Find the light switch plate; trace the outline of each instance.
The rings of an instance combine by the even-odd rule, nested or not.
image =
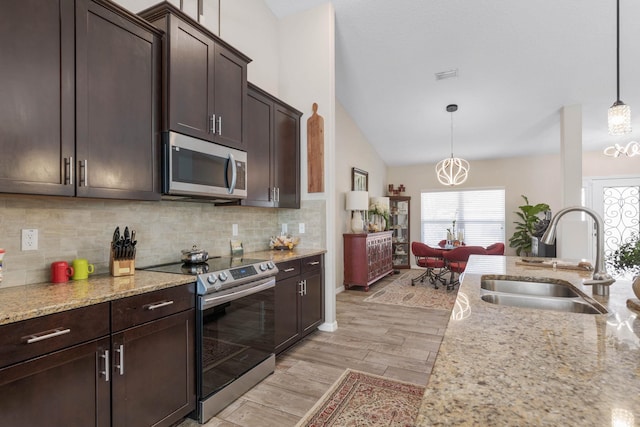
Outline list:
[[[299,234],[304,234],[305,232],[305,223],[299,223]]]

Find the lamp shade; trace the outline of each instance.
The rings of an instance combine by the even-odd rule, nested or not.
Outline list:
[[[369,200],[367,191],[351,191],[346,193],[346,210],[353,211],[367,211],[369,206],[368,202]]]

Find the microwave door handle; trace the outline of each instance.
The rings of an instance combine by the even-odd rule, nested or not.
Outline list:
[[[234,192],[236,184],[237,178],[237,169],[234,157],[232,153],[229,153],[229,163],[231,164],[232,168],[232,176],[231,183],[228,190],[228,193],[231,194]]]

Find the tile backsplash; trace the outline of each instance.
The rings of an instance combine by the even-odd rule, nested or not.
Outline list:
[[[95,265],[96,274],[108,273],[109,247],[115,227],[135,229],[137,244],[136,268],[179,260],[182,249],[191,248],[194,244],[214,255],[230,255],[230,239],[242,240],[245,252],[268,249],[270,236],[279,234],[285,222],[290,233],[301,238],[300,248],[325,248],[325,202],[321,200],[303,201],[300,209],[276,209],[230,206],[215,206],[209,203],[164,201],[156,202],[145,202],[114,200],[0,195],[0,247],[5,249],[2,287],[44,282],[49,281],[51,263],[55,261],[71,261],[75,258],[85,258]],[[38,251],[21,251],[21,229],[38,229]],[[232,224],[238,224],[238,236],[232,236]],[[305,233],[299,234],[299,223],[304,223]]]

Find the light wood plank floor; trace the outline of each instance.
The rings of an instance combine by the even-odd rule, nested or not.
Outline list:
[[[367,293],[357,288],[337,294],[337,312],[338,330],[332,333],[316,331],[277,358],[275,372],[208,422],[205,426],[236,427],[279,427],[294,426],[314,405],[347,368],[363,371],[421,385],[426,385],[450,315],[448,310],[411,308],[402,306],[363,302],[364,298],[400,276],[393,274],[375,283]],[[197,422],[187,419],[177,427],[200,426]]]

